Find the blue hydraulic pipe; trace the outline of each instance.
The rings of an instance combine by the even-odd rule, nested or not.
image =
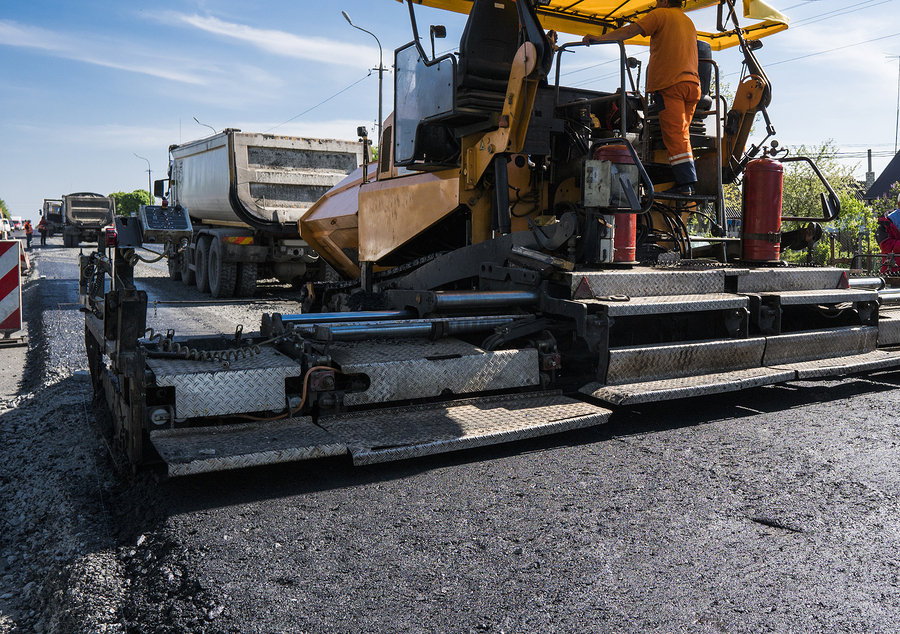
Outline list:
[[[539,301],[540,292],[536,290],[528,291],[487,291],[439,292],[435,293],[435,310],[446,310],[476,308],[492,308],[533,305]]]
[[[374,321],[410,319],[417,316],[416,312],[402,310],[394,311],[370,311],[348,312],[314,313],[282,315],[282,323],[302,325],[309,324]]]
[[[439,320],[418,320],[399,323],[367,324],[351,324],[323,327],[317,330],[314,337],[321,340],[326,339],[336,341],[356,341],[369,339],[386,338],[430,337],[436,334],[444,336],[486,331],[511,322],[520,317],[512,316],[461,318]]]

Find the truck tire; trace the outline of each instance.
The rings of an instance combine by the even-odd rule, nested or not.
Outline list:
[[[212,238],[208,236],[203,236],[198,241],[195,261],[196,281],[197,289],[202,293],[210,293],[209,274],[209,257]]]
[[[236,283],[236,288],[235,295],[238,297],[251,297],[255,294],[257,282],[258,266],[256,262],[245,262],[237,264]]]
[[[181,265],[181,253],[177,256],[168,258],[167,262],[169,279],[173,281],[181,280],[182,276]]]
[[[236,277],[236,263],[224,260],[221,240],[212,240],[209,256],[209,267],[208,274],[210,290],[213,297],[220,298],[232,297],[235,291]]]
[[[186,286],[193,286],[195,283],[195,271],[189,268],[190,260],[190,248],[185,248],[180,255],[181,275],[182,283]]]

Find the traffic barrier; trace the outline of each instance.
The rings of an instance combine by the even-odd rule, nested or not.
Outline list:
[[[20,268],[22,273],[24,273],[31,268],[30,260],[27,253],[24,249],[20,249]],[[20,244],[21,247],[21,241]]]
[[[0,331],[7,337],[14,332],[22,329],[22,310],[21,273],[20,268],[24,252],[18,240],[0,241]]]

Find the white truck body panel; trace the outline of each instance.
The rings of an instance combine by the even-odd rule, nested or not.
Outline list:
[[[323,139],[288,137],[227,130],[211,137],[171,147],[171,176],[170,203],[186,207],[192,218],[206,224],[233,226],[249,225],[262,230],[281,230],[296,224],[303,212],[327,191],[362,163],[362,145],[357,142]]]

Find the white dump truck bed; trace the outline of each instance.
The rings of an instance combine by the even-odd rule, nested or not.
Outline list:
[[[171,161],[171,203],[186,206],[192,218],[203,223],[226,225],[249,225],[258,229],[282,231],[291,228],[296,232],[296,223],[302,213],[327,191],[361,164],[363,148],[359,142],[325,139],[291,137],[242,132],[229,129],[208,138],[170,147]]]

